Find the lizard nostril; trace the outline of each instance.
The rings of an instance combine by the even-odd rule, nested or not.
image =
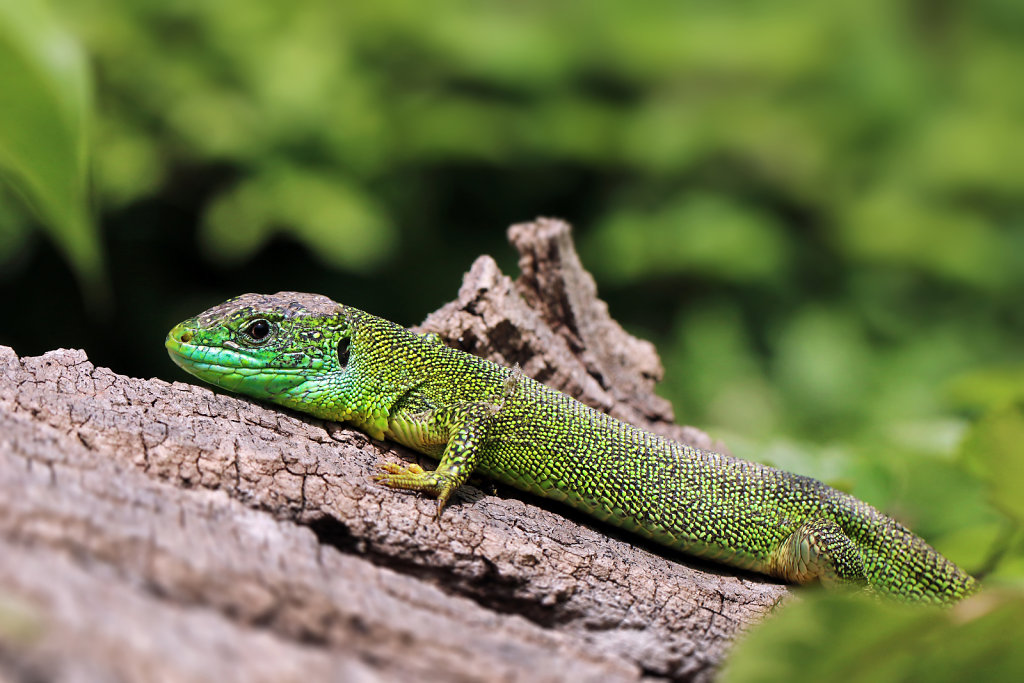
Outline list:
[[[185,331],[181,333],[179,338],[182,343],[187,343],[191,341],[192,337],[192,332]]]

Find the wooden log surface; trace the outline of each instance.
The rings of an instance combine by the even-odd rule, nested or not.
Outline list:
[[[28,358],[0,346],[0,680],[25,681],[545,681],[710,680],[734,638],[787,596],[787,589],[768,579],[709,564],[659,548],[556,505],[480,480],[460,489],[439,523],[433,520],[434,501],[382,488],[371,480],[384,461],[432,463],[397,445],[374,441],[357,431],[188,383],[125,377],[90,363],[84,351],[63,349]],[[454,301],[428,317],[420,328],[440,333],[451,345],[511,365],[613,415],[698,446],[722,448],[697,429],[675,426],[668,403],[653,393],[662,368],[652,345],[629,336],[611,317],[573,249],[569,227],[560,221],[541,219],[509,229],[521,256],[519,280],[508,279],[488,256],[476,260]]]

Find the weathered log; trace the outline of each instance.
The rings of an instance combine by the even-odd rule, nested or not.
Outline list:
[[[763,578],[708,564],[646,544],[571,511],[482,481],[461,489],[439,523],[433,520],[434,502],[383,488],[370,480],[383,462],[418,460],[417,454],[350,429],[190,384],[128,378],[91,364],[83,351],[58,350],[29,359],[0,346],[0,680],[324,680],[636,680],[646,675],[677,680],[709,680],[732,640],[787,594],[786,588]],[[455,301],[428,317],[422,328],[438,331],[454,346],[512,365],[623,419],[705,447],[712,442],[698,430],[673,426],[670,407],[652,391],[662,369],[652,346],[627,335],[610,317],[577,258],[565,223],[541,220],[509,230],[520,252],[523,274],[515,284],[484,256],[473,265]]]

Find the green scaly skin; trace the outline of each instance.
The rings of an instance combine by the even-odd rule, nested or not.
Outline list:
[[[438,498],[438,515],[451,494],[475,471],[536,495],[554,499],[671,548],[797,583],[851,584],[907,600],[946,603],[974,592],[976,580],[896,521],[867,504],[811,478],[678,443],[617,420],[512,370],[443,345],[435,336],[417,334],[385,320],[318,295],[284,292],[273,295],[244,294],[175,326],[165,341],[172,360],[188,372],[210,384],[330,420],[347,421],[378,439],[391,439],[441,461],[434,471],[388,464],[378,479],[392,488],[425,492]]]

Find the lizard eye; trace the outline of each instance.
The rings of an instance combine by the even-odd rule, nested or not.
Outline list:
[[[256,342],[261,342],[266,340],[270,336],[271,330],[270,322],[262,319],[258,319],[250,323],[245,329],[243,333],[252,340]]]

